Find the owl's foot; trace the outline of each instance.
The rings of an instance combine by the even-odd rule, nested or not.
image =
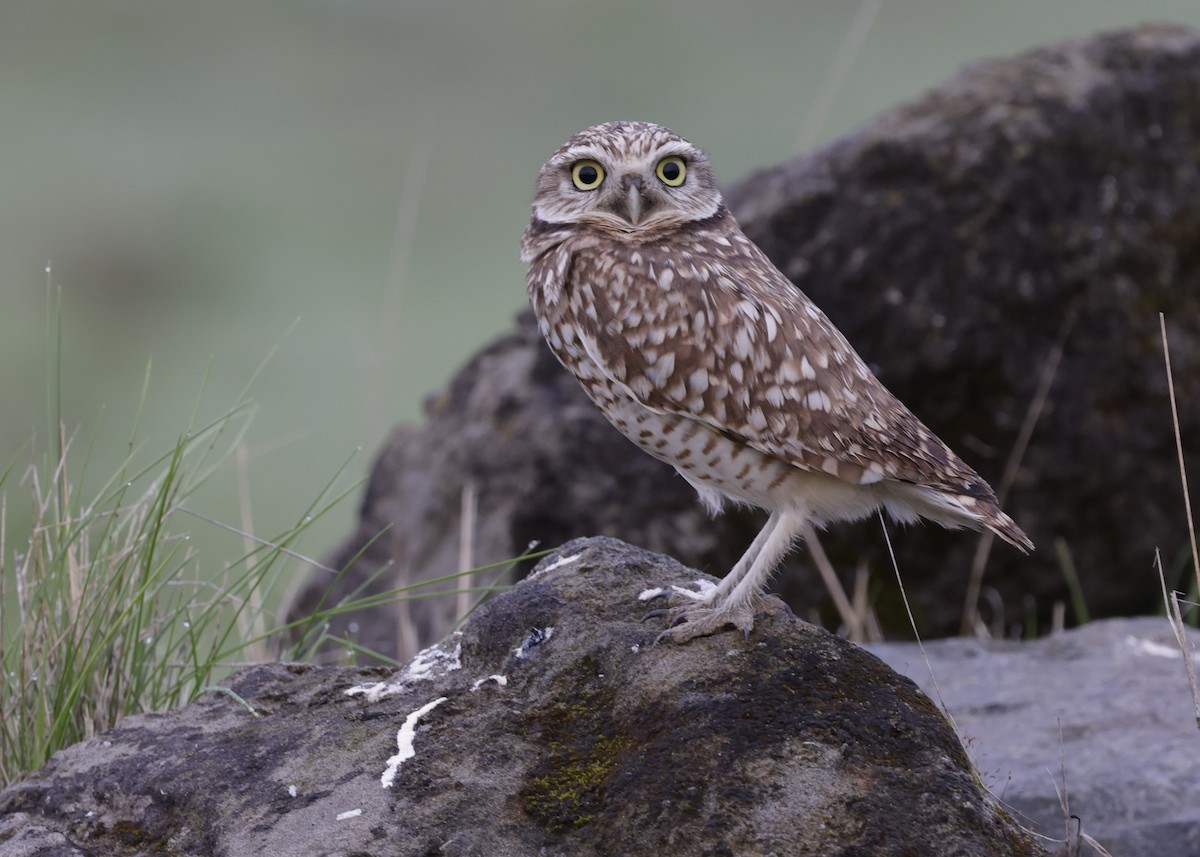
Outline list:
[[[766,614],[792,613],[790,609],[778,596],[762,593],[752,596],[749,601],[733,604],[727,601],[714,605],[696,603],[704,599],[684,590],[678,590],[671,599],[678,606],[652,611],[645,618],[660,616],[667,617],[668,628],[656,638],[656,643],[664,639],[681,644],[696,638],[714,634],[731,625],[742,631],[744,637],[748,639],[756,616]],[[677,599],[682,595],[692,600],[686,603],[679,604]]]

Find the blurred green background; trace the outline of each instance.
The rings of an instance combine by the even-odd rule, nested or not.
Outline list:
[[[361,447],[345,479],[360,477],[392,424],[419,418],[421,399],[444,382],[469,354],[505,328],[526,299],[517,250],[538,165],[572,132],[599,121],[633,117],[665,123],[706,149],[724,183],[855,128],[876,113],[945,79],[967,61],[1152,19],[1200,25],[1197,0],[886,0],[591,2],[581,0],[1,0],[0,28],[0,469],[46,424],[45,263],[64,294],[64,405],[67,425],[95,444],[91,468],[98,477],[125,453],[147,362],[153,358],[150,398],[140,431],[151,450],[166,449],[185,426],[208,367],[212,374],[203,412],[223,412],[273,346],[280,348],[251,391],[259,410],[247,439],[246,475],[255,530],[266,537],[292,523],[348,454]],[[196,502],[202,511],[236,525],[244,518],[232,468]],[[351,528],[353,500],[309,531],[300,548],[320,556]],[[234,558],[239,546],[198,520],[192,536],[208,565]],[[9,499],[9,545],[18,544],[25,513]]]

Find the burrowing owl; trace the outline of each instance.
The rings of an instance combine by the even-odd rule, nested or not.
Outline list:
[[[1028,538],[998,506],[992,489],[879,382],[829,319],[745,236],[725,206],[704,153],[665,127],[639,122],[616,122],[591,127],[570,138],[540,169],[531,221],[521,242],[529,295],[548,345],[612,423],[644,451],[674,466],[715,515],[727,500],[769,509],[770,518],[745,554],[718,586],[675,593],[667,635],[681,642],[733,625],[749,634],[755,614],[780,605],[763,591],[771,572],[805,525],[862,518],[881,507],[902,523],[926,518],[950,528],[988,529],[1024,551],[1033,548]]]

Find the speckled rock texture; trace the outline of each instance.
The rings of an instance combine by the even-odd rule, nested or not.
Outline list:
[[[0,855],[54,855],[373,855],[489,857],[652,855],[937,855],[1010,857],[1045,853],[983,790],[948,722],[918,688],[863,650],[791,616],[760,620],[748,641],[735,632],[697,640],[686,646],[654,643],[659,627],[639,621],[646,608],[637,597],[648,584],[685,584],[696,576],[672,560],[607,539],[575,540],[545,560],[529,579],[485,604],[458,633],[393,677],[383,670],[273,665],[243,670],[228,684],[259,716],[226,695],[213,693],[179,712],[128,718],[113,731],[56,754],[44,769],[0,795]],[[390,767],[395,777],[387,789],[380,782]]]
[[[1093,617],[1155,610],[1158,589],[1145,575],[1159,546],[1169,570],[1178,571],[1186,534],[1158,331],[1158,311],[1168,316],[1184,441],[1200,437],[1200,40],[1185,28],[1149,26],[1068,42],[971,67],[919,99],[887,112],[844,139],[729,186],[726,198],[748,234],[828,313],[891,389],[997,488],[1044,373],[1052,383],[1004,505],[1040,548],[1029,559],[1001,545],[990,552],[984,618],[1000,635],[1030,621],[1045,629],[1054,603],[1069,599],[1063,568],[1072,562]],[[338,599],[384,569],[367,591],[434,578],[458,569],[463,488],[474,484],[478,503],[473,557],[478,565],[516,556],[534,539],[549,548],[575,536],[607,534],[666,553],[700,569],[723,575],[749,543],[761,519],[742,511],[708,522],[686,483],[612,430],[539,342],[527,316],[514,332],[482,351],[428,407],[425,426],[398,429],[378,456],[357,529],[330,562],[339,568],[363,552],[331,592]],[[926,526],[893,534],[900,563],[926,636],[958,632],[977,536]],[[449,597],[347,618],[338,629],[385,653],[407,656],[451,627],[456,601]],[[908,633],[877,522],[834,527],[824,543],[845,579],[863,563],[873,574],[872,601],[886,631]],[[778,582],[797,611],[834,620],[829,599],[801,549]],[[331,581],[322,574],[299,600],[299,610],[318,601]],[[1063,354],[1053,375],[1046,372],[1058,347]]]

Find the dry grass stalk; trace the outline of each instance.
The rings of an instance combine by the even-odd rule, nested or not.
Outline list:
[[[460,509],[459,560],[455,616],[457,621],[464,619],[472,607],[471,591],[474,584],[471,570],[475,567],[474,550],[478,504],[476,483],[472,479],[462,487]]]
[[[1165,318],[1161,312],[1159,318],[1170,404],[1178,458],[1178,464],[1184,500],[1192,558],[1198,586],[1200,586],[1200,555],[1198,551],[1185,466],[1180,426],[1178,415]],[[1156,549],[1155,564],[1158,571],[1167,613],[1183,657],[1189,685],[1192,695],[1197,728],[1200,729],[1200,693],[1197,686],[1193,655],[1181,614],[1177,593],[1168,593],[1160,555]]]
[[[805,525],[803,537],[810,556],[825,586],[833,601],[841,622],[845,625],[847,638],[854,642],[865,642],[865,624],[864,615],[857,610],[847,595],[823,548],[816,531],[811,525]]]
[[[1048,355],[1039,376],[1038,384],[1009,457],[997,489],[998,505],[1003,505],[1019,471],[1020,466],[1035,428],[1042,413],[1064,352],[1066,342],[1073,323],[1073,317],[1068,317],[1064,322],[1058,339]],[[990,530],[981,536],[972,560],[970,575],[960,628],[960,633],[965,636],[973,635],[981,626],[979,621],[978,606],[985,569],[994,541],[994,535]]]

